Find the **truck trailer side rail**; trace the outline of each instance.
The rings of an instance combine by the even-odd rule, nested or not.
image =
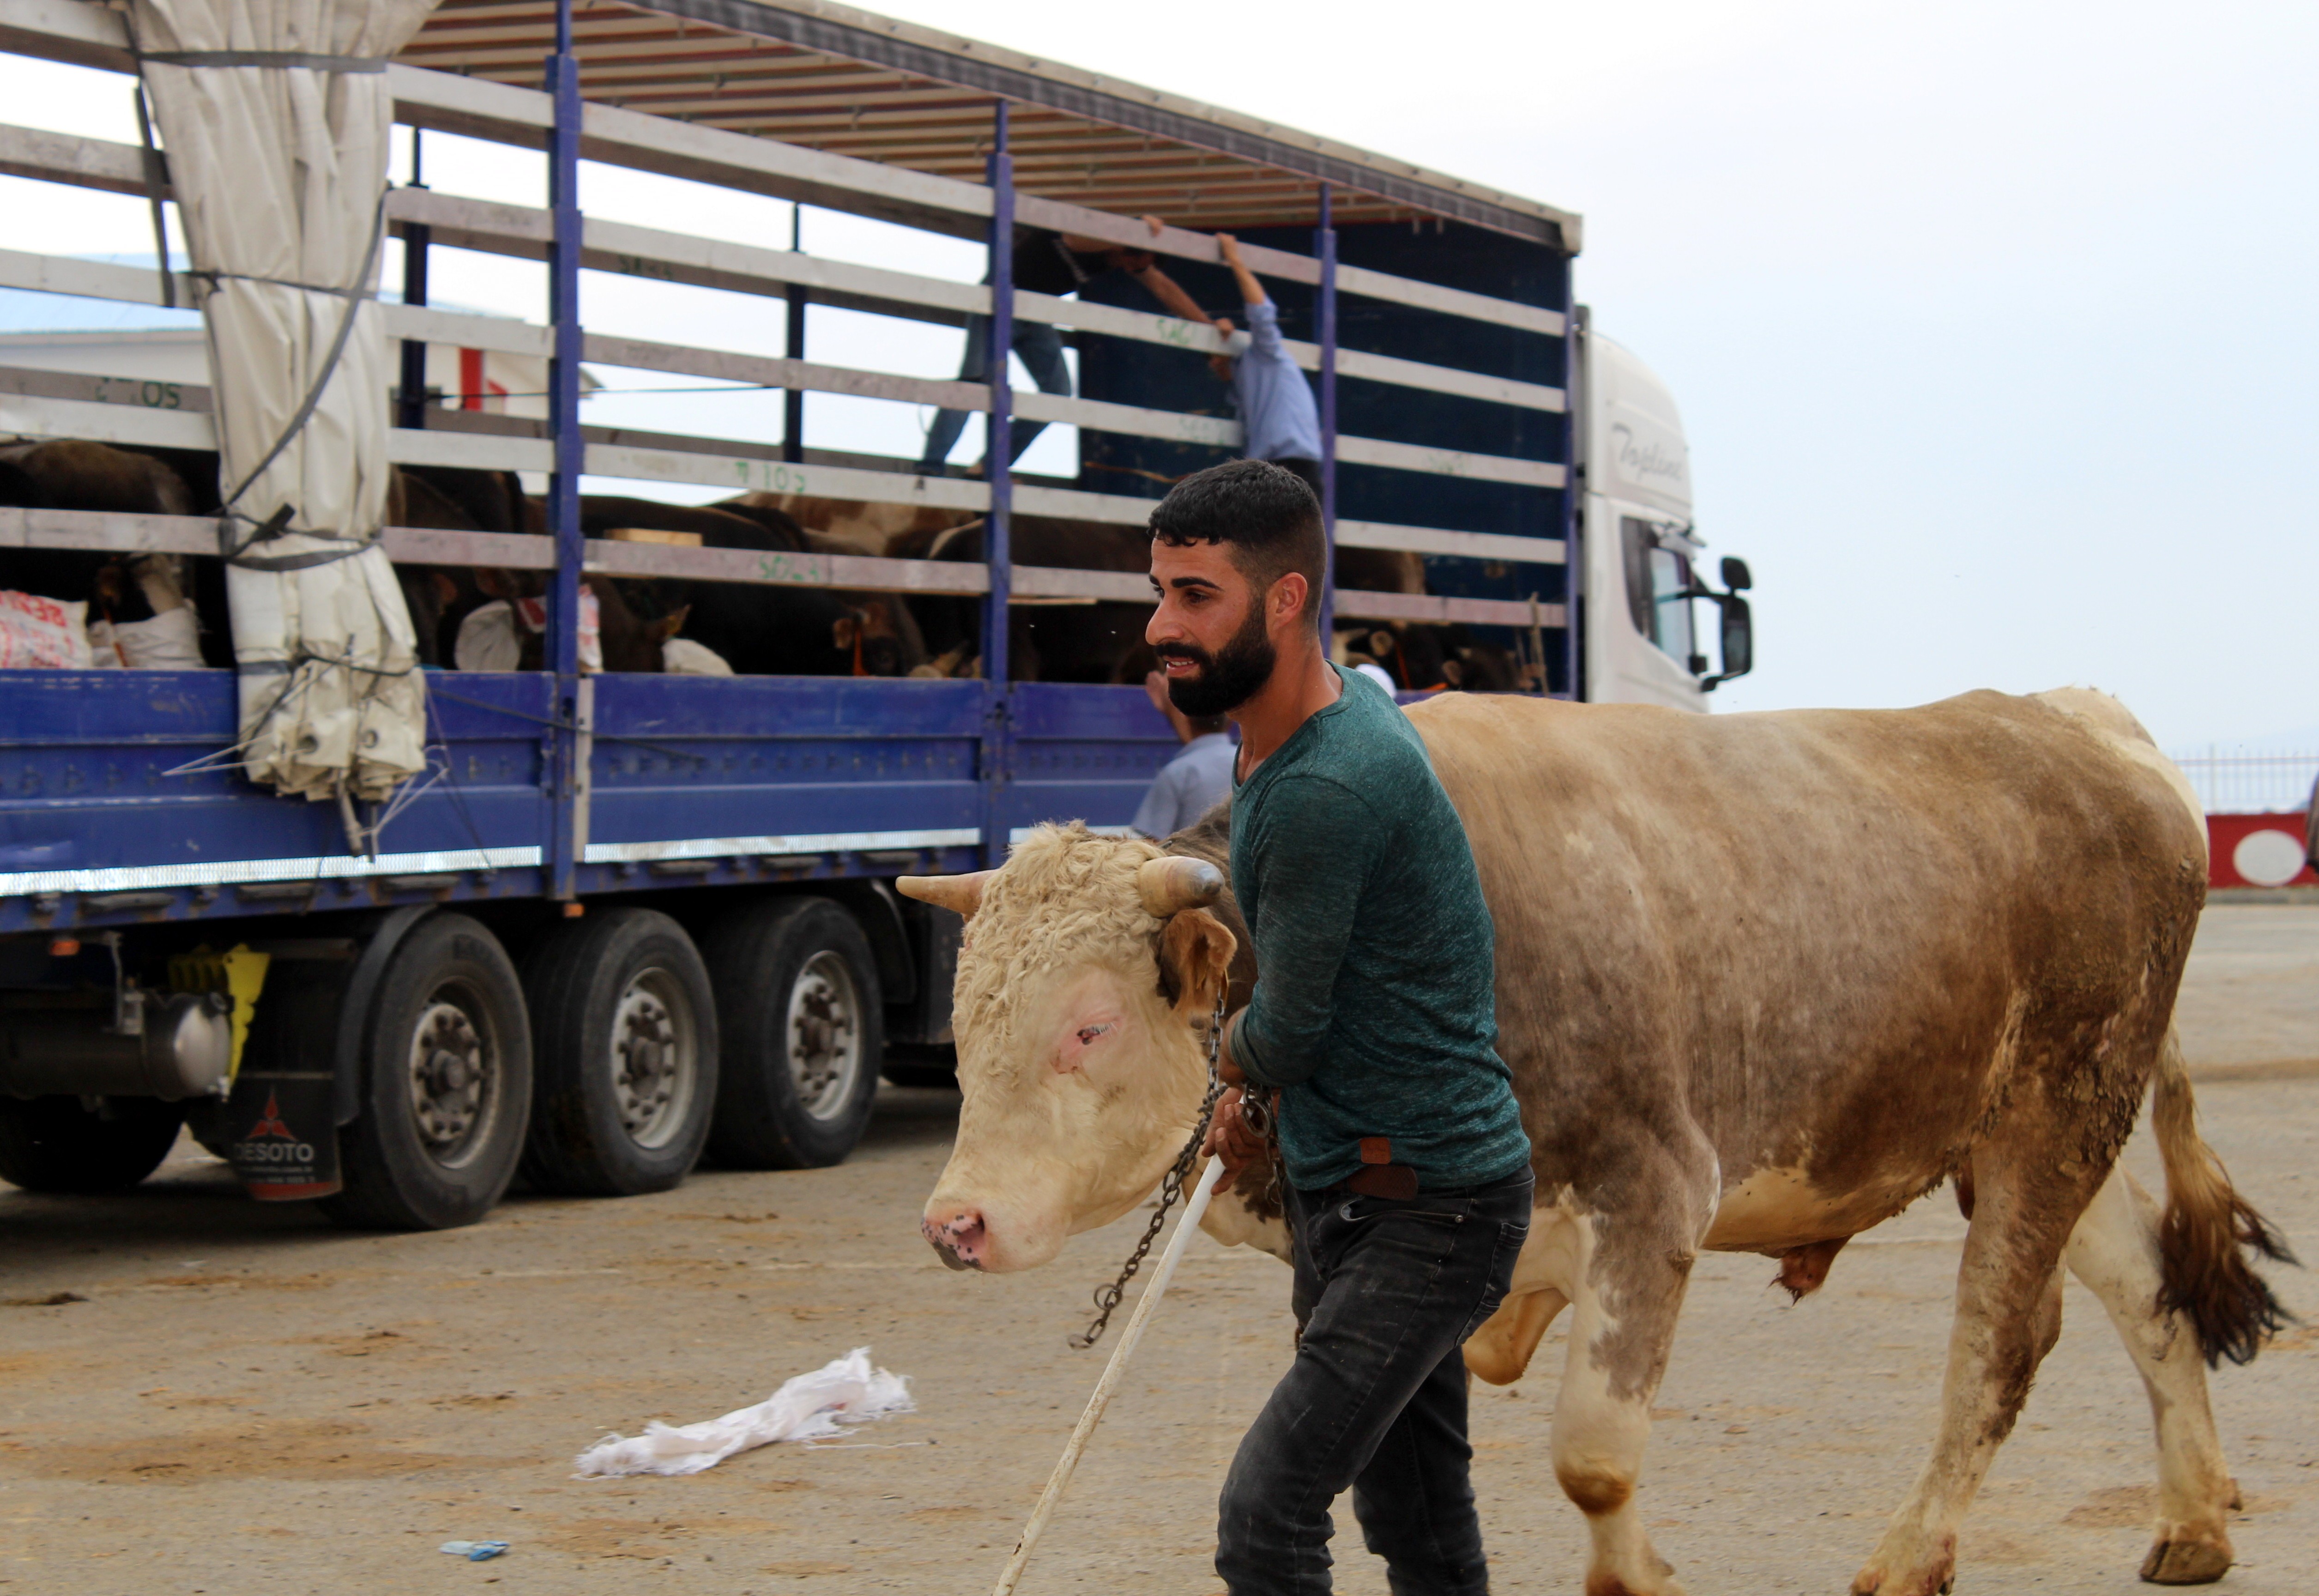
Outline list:
[[[1011,391],[1003,366],[989,384],[942,381],[591,332],[576,318],[582,269],[940,323],[1018,316],[1128,346],[1208,353],[1222,347],[1201,325],[1135,310],[963,283],[586,216],[578,203],[583,158],[723,185],[1011,248],[1011,220],[1103,238],[1204,266],[1218,258],[1214,237],[1015,192],[1006,158],[1006,102],[993,105],[988,181],[979,185],[582,100],[568,5],[546,91],[393,64],[399,121],[547,151],[551,204],[524,207],[403,187],[389,193],[389,220],[408,250],[468,249],[548,262],[551,316],[546,325],[410,304],[383,306],[389,336],[550,359],[551,417],[546,421],[437,410],[389,435],[397,463],[547,473],[549,537],[388,528],[382,540],[397,563],[549,572],[549,672],[519,681],[460,672],[432,678],[434,768],[409,793],[377,857],[319,867],[335,831],[330,817],[257,797],[212,758],[233,741],[231,675],[13,673],[41,705],[0,732],[0,787],[77,834],[70,845],[0,843],[0,930],[278,912],[294,888],[334,906],[888,874],[994,862],[1029,823],[1074,815],[1116,825],[1172,745],[1133,690],[1006,681],[1007,607],[1031,600],[1147,601],[1140,574],[1016,564],[1008,545],[1015,513],[1140,526],[1151,499],[1003,479],[995,484],[817,459],[799,446],[581,424],[576,363],[983,412],[999,436],[1009,415],[1118,437],[1233,449],[1236,422],[1159,405]],[[1520,535],[1335,516],[1339,463],[1434,482],[1545,491],[1567,500],[1567,380],[1537,383],[1338,343],[1338,295],[1567,345],[1568,305],[1532,305],[1338,261],[1326,195],[1312,254],[1249,244],[1259,274],[1316,291],[1315,339],[1289,348],[1320,379],[1325,509],[1338,546],[1544,567],[1569,558],[1566,524]],[[954,596],[980,600],[986,681],[582,677],[574,653],[582,573]],[[983,564],[679,547],[582,537],[576,492],[581,475],[934,507],[986,527]],[[166,410],[107,379],[0,370],[0,431],[185,449],[213,447],[207,390],[180,383]],[[1561,460],[1337,432],[1339,378],[1551,418]],[[0,546],[215,553],[215,524],[197,518],[0,509]],[[147,154],[135,147],[0,125],[0,172],[129,194],[150,193]],[[0,47],[123,71],[131,67],[117,15],[77,0],[0,0]],[[1345,618],[1569,629],[1561,602],[1338,588],[1326,596]],[[144,304],[165,297],[158,271],[0,250],[0,286]],[[167,813],[190,822],[180,843],[107,830],[103,814]],[[239,805],[271,820],[227,824]]]

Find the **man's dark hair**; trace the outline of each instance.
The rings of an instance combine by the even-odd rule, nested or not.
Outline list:
[[[1150,515],[1152,537],[1175,547],[1210,542],[1224,546],[1232,563],[1261,595],[1292,570],[1305,577],[1308,591],[1302,615],[1317,626],[1319,596],[1325,575],[1326,548],[1319,501],[1308,485],[1295,473],[1269,461],[1238,460],[1200,471],[1178,482]]]

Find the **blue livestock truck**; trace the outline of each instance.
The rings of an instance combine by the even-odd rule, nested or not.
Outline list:
[[[507,526],[387,519],[356,537],[233,507],[96,502],[36,483],[0,509],[0,600],[98,601],[28,590],[36,559],[70,553],[148,584],[158,559],[230,593],[235,669],[39,663],[0,671],[0,1177],[32,1190],[99,1192],[142,1181],[188,1130],[264,1201],[315,1201],[343,1223],[419,1229],[478,1221],[519,1173],[541,1190],[618,1195],[670,1186],[705,1153],[732,1168],[808,1168],[842,1160],[863,1132],[879,1079],[944,1080],[959,920],[897,896],[892,878],[996,865],[1029,826],[1059,819],[1122,829],[1177,740],[1129,666],[1060,669],[1060,637],[1139,635],[1149,589],[1129,549],[1168,482],[1234,455],[1241,438],[1208,365],[1217,340],[1114,271],[1059,295],[1019,287],[1015,252],[1055,246],[1148,254],[1203,305],[1239,310],[1214,234],[1238,236],[1320,401],[1336,656],[1380,663],[1412,692],[1456,685],[1689,708],[1750,659],[1745,565],[1702,576],[1682,425],[1668,391],[1573,302],[1576,216],[1249,117],[817,0],[411,5],[402,32],[335,56],[265,38],[157,36],[143,12],[71,0],[0,0],[0,48],[57,72],[111,73],[155,113],[140,144],[0,124],[0,183],[94,189],[193,245],[186,272],[0,248],[0,290],[203,310],[208,363],[183,380],[0,353],[1,484],[69,442],[175,464],[198,486],[263,394],[251,326],[313,327],[303,409],[281,426],[317,496],[380,472],[496,473],[529,490]],[[619,594],[677,583],[746,605],[768,634],[878,610],[927,636],[911,674],[864,667],[860,629],[822,675],[588,668]],[[489,575],[538,629],[518,669],[365,667],[314,645],[270,667],[249,638],[295,595],[318,626],[375,557],[381,621]],[[808,443],[806,397],[1072,427],[1078,471],[988,474]],[[807,306],[817,315],[975,330],[997,349],[1026,323],[1056,329],[1076,351],[1075,392],[904,374],[811,358]],[[232,76],[309,84],[363,189],[337,238],[267,198],[264,128],[199,123],[239,90],[186,91]],[[873,221],[881,265],[591,215],[590,185],[639,174],[672,181],[673,221],[725,193]],[[590,424],[581,365],[787,397],[774,438]],[[614,336],[581,314],[602,284],[719,293],[736,327],[786,327],[778,356]],[[757,548],[590,520],[607,496],[771,506],[806,538]],[[543,274],[545,314],[521,320],[429,302],[465,262],[497,259]],[[316,681],[356,706],[260,761],[251,727],[280,681]],[[408,744],[402,777],[296,790],[263,772],[329,759],[346,726],[361,748]],[[457,193],[461,152],[496,143],[541,164],[538,203]],[[356,115],[365,94],[429,160],[422,186]],[[476,371],[536,371],[537,404],[476,404]],[[923,267],[963,239],[988,252],[982,281]],[[403,722],[362,696],[394,677]],[[940,617],[967,641],[928,664]],[[250,306],[322,306],[270,324]]]

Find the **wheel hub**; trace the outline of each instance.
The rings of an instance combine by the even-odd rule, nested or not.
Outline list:
[[[808,961],[792,987],[790,1007],[790,1064],[799,1096],[808,1111],[822,1118],[835,1114],[849,1095],[860,1066],[861,1018],[856,987],[839,954],[825,951]]]
[[[612,1067],[614,1092],[623,1128],[631,1138],[648,1146],[683,1110],[693,1070],[691,1033],[657,986],[671,978],[657,970],[640,975],[623,995],[613,1022]]]
[[[423,1012],[414,1030],[410,1061],[412,1103],[417,1127],[430,1152],[439,1155],[455,1150],[474,1131],[483,1112],[487,1071],[484,1043],[467,1012],[456,1003],[437,1000]]]

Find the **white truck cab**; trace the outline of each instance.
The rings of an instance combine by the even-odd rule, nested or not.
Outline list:
[[[1579,455],[1584,466],[1581,536],[1585,697],[1589,701],[1655,703],[1701,712],[1708,708],[1707,694],[1722,681],[1745,673],[1752,666],[1752,621],[1744,593],[1752,582],[1744,562],[1727,556],[1720,572],[1727,591],[1710,588],[1698,574],[1705,548],[1694,527],[1687,445],[1678,410],[1667,387],[1633,353],[1587,328],[1581,311]],[[1718,659],[1709,658],[1709,632],[1714,633]]]

